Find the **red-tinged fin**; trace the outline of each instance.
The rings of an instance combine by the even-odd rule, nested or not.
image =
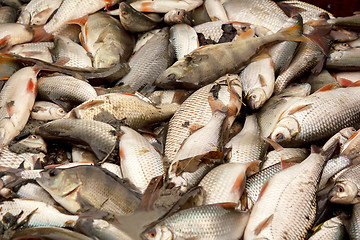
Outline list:
[[[53,36],[51,33],[47,33],[44,28],[44,25],[32,25],[31,28],[33,29],[34,35],[32,42],[40,42],[52,40]]]
[[[189,126],[189,131],[190,129],[191,133],[193,133],[200,129],[204,127],[205,126],[194,124],[193,124]]]
[[[268,185],[269,181],[268,179],[263,185],[259,195],[258,198],[258,200],[262,197]]]
[[[319,89],[315,92],[313,93],[323,92],[335,89],[336,88],[336,84],[335,83],[332,83],[328,84]]]
[[[6,107],[8,114],[9,118],[10,117],[14,114],[14,101],[11,101],[6,103]]]
[[[213,114],[218,111],[225,113],[228,112],[228,107],[226,107],[222,101],[217,99],[215,101],[214,97],[210,96],[208,99],[209,103],[212,113]]]
[[[31,92],[35,93],[36,89],[36,85],[33,81],[33,79],[30,79],[28,82],[27,86],[26,91],[30,93]]]
[[[230,202],[227,202],[223,203],[219,203],[215,204],[218,205],[224,208],[224,209],[235,210],[233,209],[237,208],[238,205],[236,203]]]
[[[255,33],[253,29],[250,29],[240,35],[238,37],[235,41],[240,41],[246,39],[248,39],[254,37]]]
[[[246,176],[250,176],[258,172],[259,172],[260,168],[261,161],[259,160],[255,160],[257,161],[253,161],[249,163],[248,164],[246,171]]]
[[[73,19],[66,22],[69,24],[77,24],[82,27],[82,26],[86,26],[85,25],[88,20],[88,15],[86,15],[79,18],[75,19]]]
[[[125,159],[125,154],[122,148],[120,147],[119,146],[119,151],[120,161],[124,161]]]
[[[7,45],[11,38],[11,35],[8,35],[4,36],[4,37],[0,39],[0,47],[3,47]]]
[[[233,186],[231,192],[236,194],[236,192],[237,194],[238,192],[241,197],[242,192],[243,193],[245,186],[246,181],[246,177],[244,173],[240,173],[236,180],[235,181]]]
[[[112,4],[112,0],[104,0],[105,4],[105,7],[106,11],[109,10],[112,5],[111,2]]]
[[[66,57],[62,57],[58,59],[57,59],[55,63],[54,64],[56,65],[63,66],[68,62],[70,61],[70,58]]]
[[[271,145],[274,149],[274,150],[278,152],[283,150],[284,148],[278,143],[269,138],[262,137],[264,138],[263,139]]]
[[[322,56],[318,63],[316,65],[312,70],[311,68],[311,73],[315,75],[319,75],[322,71],[324,67],[326,60],[326,56],[324,56],[326,55]]]
[[[140,13],[141,12],[155,12],[155,9],[153,7],[153,2],[145,2],[141,3]]]
[[[310,104],[305,104],[307,105],[302,105],[292,108],[288,113],[288,115],[292,115],[296,113],[297,112],[299,112],[307,109],[312,105]]]
[[[127,93],[126,92],[122,93],[119,93],[119,94],[131,96],[137,97],[137,96],[131,93]]]
[[[346,87],[350,86],[353,82],[350,80],[343,78],[336,78],[336,74],[335,77],[337,80],[337,81],[341,87]]]
[[[258,75],[260,82],[260,83],[262,87],[266,87],[267,85],[267,84],[263,75],[262,74],[258,74]]]
[[[347,87],[359,87],[360,85],[360,80],[357,80],[359,81],[354,82]]]
[[[310,39],[302,35],[302,26],[292,26],[294,27],[290,27],[290,28],[280,32],[283,35],[284,39],[284,40],[291,41],[307,42],[311,41]]]
[[[358,130],[349,138],[348,138],[347,142],[350,142],[358,136],[360,132],[360,129]]]
[[[2,77],[4,78],[0,78],[0,81],[6,81],[10,78],[8,77]]]
[[[290,158],[290,159],[281,160],[281,169],[283,170],[293,166],[297,164],[298,164],[298,163],[294,161],[299,160],[298,158],[294,159]]]
[[[305,35],[306,37],[315,43],[316,43],[323,53],[327,56],[329,53],[330,46],[329,41],[323,36],[325,35],[320,33],[317,33],[313,34]]]
[[[297,14],[305,11],[305,9],[288,4],[284,2],[277,2],[276,4],[283,10],[288,17],[289,17],[293,16]]]
[[[259,224],[254,231],[255,236],[259,235],[263,229],[267,227],[272,220],[273,216],[273,214],[271,215]]]

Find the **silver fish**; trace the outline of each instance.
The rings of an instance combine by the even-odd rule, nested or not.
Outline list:
[[[53,103],[44,101],[37,101],[36,103],[35,101],[31,114],[31,118],[37,120],[45,121],[52,120],[60,119],[66,115],[66,111],[64,109],[57,105]]]
[[[341,218],[337,216],[330,219],[319,225],[314,228],[314,234],[308,239],[310,240],[333,239],[331,240],[344,239],[345,235],[345,227],[343,222]]]
[[[30,25],[42,25],[46,23],[54,11],[58,9],[63,0],[45,1],[47,0],[31,0],[22,10],[18,19],[19,24]]]

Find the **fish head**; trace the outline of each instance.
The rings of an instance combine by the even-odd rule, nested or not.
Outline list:
[[[82,184],[76,173],[72,171],[68,171],[68,169],[64,169],[52,168],[53,169],[48,169],[40,173],[41,177],[36,179],[37,183],[42,187],[54,197],[55,196],[58,198],[65,198],[71,196],[69,195],[74,195]]]
[[[108,44],[104,44],[100,47],[99,47],[94,55],[94,59],[93,62],[94,68],[108,68],[121,61],[119,51],[116,51],[117,47],[114,44],[110,43]]]
[[[246,97],[246,100],[249,107],[254,110],[259,109],[265,102],[267,98],[266,99],[266,95],[263,89],[261,88],[258,88],[250,90]]]
[[[275,128],[271,134],[271,139],[279,143],[284,142],[288,142],[295,138],[298,134],[300,130],[299,125],[297,120],[291,117],[285,117],[278,122]]]
[[[155,227],[145,230],[142,234],[143,239],[152,240],[171,240],[175,237],[172,232],[167,226],[158,224]]]
[[[358,187],[352,182],[348,181],[344,181],[342,182],[338,182],[330,191],[328,197],[330,201],[331,202],[341,204],[354,204],[358,202],[357,198],[358,192]]]
[[[159,75],[155,82],[155,84],[159,87],[166,89],[172,88],[176,87],[176,82],[181,79],[181,78],[184,74],[184,70],[181,68],[169,68]]]
[[[28,148],[33,149],[47,153],[47,147],[46,143],[41,136],[32,134],[33,135],[30,135],[26,138],[18,142]]]
[[[60,107],[58,108],[53,107],[55,108],[50,108],[50,115],[55,119],[59,119],[64,117],[67,113],[64,109]]]

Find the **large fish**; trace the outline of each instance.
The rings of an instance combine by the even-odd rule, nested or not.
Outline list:
[[[80,166],[64,169],[50,169],[41,173],[41,177],[36,179],[39,185],[43,187],[55,200],[71,213],[75,213],[78,211],[88,210],[90,208],[94,208],[115,214],[124,215],[133,213],[136,210],[140,203],[140,199],[122,183],[95,166]]]
[[[197,89],[205,85],[213,82],[220,77],[228,73],[234,73],[242,67],[261,50],[270,44],[280,42],[285,40],[294,41],[301,40],[301,27],[297,26],[284,31],[262,37],[242,39],[237,41],[206,46],[197,49],[176,62],[159,76],[155,82],[157,86],[164,88],[172,88],[177,87]],[[247,35],[251,35],[253,30],[249,30]]]
[[[360,87],[351,87],[347,88],[341,88],[325,91],[319,91],[300,100],[293,104],[286,110],[282,114],[277,123],[275,128],[271,134],[271,139],[282,144],[294,146],[299,145],[313,141],[324,139],[330,137],[345,127],[351,127],[359,128],[360,114],[360,109],[358,102],[360,99]]]
[[[253,239],[302,239],[306,237],[307,232],[311,227],[315,220],[316,208],[316,193],[322,170],[327,160],[321,153],[313,153],[301,163],[290,167],[274,175],[263,190],[263,192],[252,209],[248,224],[245,231],[244,240]]]
[[[28,42],[32,41],[34,36],[34,32],[33,29],[26,25],[24,25],[16,23],[2,23],[4,24],[0,24],[0,49],[4,47],[8,48],[14,45]]]
[[[55,0],[51,1],[43,0],[31,0],[22,10],[18,19],[19,24],[30,25],[41,25],[45,24],[50,17],[54,11],[58,9],[63,0]]]

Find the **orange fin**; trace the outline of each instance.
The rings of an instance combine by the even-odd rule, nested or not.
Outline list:
[[[222,203],[218,203],[215,205],[219,205],[221,206],[225,209],[235,209],[238,205],[236,203],[230,202],[226,202]]]
[[[360,80],[357,80],[359,81],[354,82],[347,87],[356,87],[360,86]]]
[[[258,200],[262,197],[268,185],[269,181],[268,179],[263,185],[259,195],[258,198]]]
[[[10,48],[10,46],[8,46],[8,43],[11,37],[10,35],[8,35],[4,36],[4,37],[0,39],[0,48]]]
[[[33,42],[37,42],[48,41],[53,38],[53,35],[51,33],[47,33],[44,28],[44,25],[32,25],[31,28],[33,29],[34,35],[32,43]]]
[[[125,155],[123,150],[120,146],[119,148],[119,153],[120,161],[124,161],[125,159]]]
[[[9,117],[10,117],[14,114],[14,110],[13,105],[14,107],[14,101],[11,101],[6,103],[6,107]]]
[[[218,111],[223,112],[227,112],[228,110],[228,109],[221,100],[215,100],[214,97],[210,96],[208,100],[209,102],[209,104],[213,114]]]
[[[244,190],[246,181],[246,177],[244,173],[240,173],[235,182],[234,183],[234,184],[231,191],[234,193],[240,192],[240,196]]]
[[[77,24],[82,27],[83,26],[85,25],[88,20],[88,15],[85,15],[85,16],[75,19],[67,21],[68,24]]]
[[[311,106],[311,104],[307,104],[305,105],[301,105],[291,109],[288,113],[288,115],[292,115],[296,113],[297,112],[305,110]]]
[[[95,106],[101,104],[102,104],[106,101],[102,100],[98,99],[99,100],[91,100],[82,104],[76,108],[80,109],[84,109]]]
[[[295,159],[289,158],[291,159],[281,160],[281,169],[283,170],[288,168],[297,164],[296,160],[295,162],[296,159]]]
[[[273,214],[267,218],[258,225],[254,231],[255,236],[257,236],[267,225],[268,227],[268,225],[271,221],[273,217]]]
[[[153,2],[143,2],[142,4],[141,2],[141,7],[139,11],[142,12],[155,12],[155,9],[153,7]]]
[[[189,127],[189,131],[190,129],[191,133],[193,133],[200,129],[204,127],[204,126],[199,125],[195,124],[194,124],[190,126]]]
[[[67,57],[63,57],[58,59],[57,59],[55,63],[54,64],[56,65],[63,66],[68,62],[71,60]]]
[[[129,93],[123,92],[125,93],[119,93],[119,94],[131,96],[137,96],[131,93]]]
[[[253,29],[250,29],[240,35],[238,37],[236,40],[237,41],[239,41],[253,37],[255,33]]]
[[[313,93],[323,92],[331,90],[336,88],[336,84],[335,83],[332,83],[328,84],[319,89],[315,92]]]
[[[336,80],[338,81],[340,86],[342,87],[346,87],[350,86],[353,82],[350,80],[344,78],[340,78]]]
[[[26,91],[29,92],[36,92],[36,84],[33,84],[35,83],[31,80],[33,79],[30,79],[27,85]]]
[[[271,145],[274,149],[274,150],[278,152],[283,150],[284,148],[278,143],[268,138],[263,137],[263,139]]]
[[[249,163],[248,164],[246,171],[246,176],[250,176],[258,172],[259,172],[260,168],[261,161],[259,160],[255,160],[257,161],[253,161]]]

